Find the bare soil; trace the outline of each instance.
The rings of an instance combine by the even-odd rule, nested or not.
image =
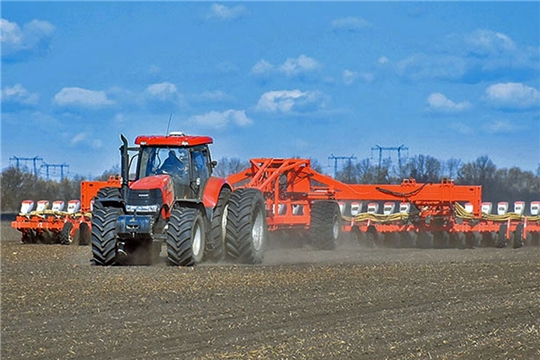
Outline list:
[[[315,251],[305,248],[267,251],[264,263],[259,266],[238,266],[229,264],[203,265],[192,268],[169,267],[162,261],[154,266],[98,267],[90,266],[91,248],[72,245],[21,245],[19,235],[3,222],[1,237],[1,359],[156,359],[386,359],[540,359],[540,247],[509,248],[449,249],[395,249],[343,247],[335,251]]]

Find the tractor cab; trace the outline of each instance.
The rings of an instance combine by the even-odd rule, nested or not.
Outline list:
[[[208,146],[212,141],[211,137],[199,136],[187,136],[182,133],[173,133],[168,136],[140,136],[136,138],[135,143],[140,146],[135,182],[129,187],[134,190],[148,188],[162,187],[166,191],[167,185],[162,186],[157,184],[166,183],[169,176],[172,181],[172,187],[174,191],[173,199],[200,199],[205,185],[212,172],[212,163]]]

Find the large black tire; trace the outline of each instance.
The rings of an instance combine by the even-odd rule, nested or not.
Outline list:
[[[520,248],[524,246],[523,235],[524,230],[524,226],[523,223],[519,223],[516,227],[514,238],[513,248]]]
[[[247,188],[245,189],[238,189],[233,192],[230,199],[227,213],[226,252],[228,257],[238,262],[248,264],[258,264],[263,261],[268,235],[265,201],[260,190]]]
[[[400,246],[400,234],[397,232],[389,232],[385,234],[384,235],[384,242],[386,246],[394,248],[399,248]]]
[[[92,229],[91,233],[93,260],[95,265],[104,266],[114,265],[116,261],[117,250],[116,245],[117,236],[116,229],[116,221],[121,211],[120,209],[111,207],[103,207],[99,208],[94,208],[92,219]]]
[[[79,228],[76,233],[75,237],[76,239],[76,243],[81,246],[86,246],[90,244],[91,242],[91,232],[89,227],[87,223],[83,222],[79,224]]]
[[[231,196],[231,190],[228,188],[223,188],[219,196],[218,201],[214,210],[211,224],[211,228],[205,251],[205,259],[216,262],[224,258],[227,220],[228,206],[229,200]]]
[[[465,234],[466,238],[466,247],[469,249],[473,249],[479,246],[481,242],[481,234],[478,232],[468,232]]]
[[[309,236],[315,248],[325,250],[334,250],[338,244],[341,235],[342,227],[340,210],[337,202],[333,201],[317,201],[312,204],[310,212],[310,219]]]
[[[497,234],[494,232],[482,232],[481,235],[482,236],[481,241],[481,246],[484,247],[491,247],[495,246]]]
[[[416,244],[418,239],[418,235],[416,232],[412,231],[404,231],[402,232],[401,233],[401,238],[400,240],[402,249],[403,248],[412,248],[416,247]]]
[[[509,241],[506,234],[507,230],[507,225],[506,223],[502,223],[499,228],[499,230],[497,234],[496,245],[499,248],[503,248],[507,246]]]
[[[33,244],[37,243],[37,237],[34,230],[26,230],[26,231],[22,233],[21,240],[22,243],[25,244]]]
[[[169,265],[180,266],[192,266],[202,261],[204,253],[206,234],[205,223],[200,211],[194,208],[176,208],[171,212],[166,237],[168,260]]]
[[[452,247],[460,249],[465,249],[466,247],[466,236],[464,232],[455,232],[450,235],[450,247]]]
[[[73,240],[73,238],[71,234],[71,232],[73,228],[73,224],[70,222],[66,222],[63,227],[59,234],[59,243],[65,245],[70,245]]]
[[[428,231],[422,231],[418,233],[417,247],[420,248],[427,249],[434,248],[434,236],[432,232]]]
[[[448,232],[443,230],[442,231],[438,231],[434,232],[434,247],[437,248],[441,249],[448,248],[449,246],[450,240],[450,236]]]
[[[53,244],[57,242],[57,237],[49,230],[43,230],[42,233],[37,236],[39,242],[43,244]]]

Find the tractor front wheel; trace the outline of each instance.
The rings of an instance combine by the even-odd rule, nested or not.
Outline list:
[[[116,221],[121,211],[120,209],[112,207],[101,207],[94,210],[92,218],[92,228],[91,235],[93,258],[95,265],[105,266],[114,265],[116,261],[116,242],[117,238],[116,227]]]

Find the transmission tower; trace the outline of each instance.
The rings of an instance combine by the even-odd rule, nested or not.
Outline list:
[[[371,151],[378,150],[379,154],[379,156],[378,165],[380,169],[382,165],[382,155],[383,151],[397,151],[398,157],[398,164],[400,169],[401,167],[401,151],[404,150],[409,150],[407,149],[409,148],[404,145],[402,145],[398,147],[382,147],[378,145],[375,145],[377,146],[371,148]]]
[[[36,156],[32,158],[30,158],[20,157],[14,156],[8,160],[13,161],[14,161],[17,169],[20,169],[21,163],[22,162],[23,162],[25,167],[29,167],[25,164],[30,161],[33,165],[33,174],[38,177],[38,169],[37,162],[39,161],[43,162],[43,158]],[[41,164],[40,167],[41,169]]]
[[[328,157],[328,160],[334,160],[334,177],[336,176],[338,169],[338,161],[341,160],[348,160],[348,163],[351,164],[351,161],[357,159],[354,155],[348,156],[334,156],[332,153],[331,156]]]
[[[42,166],[40,167],[44,167],[46,170],[46,179],[49,180],[50,173],[49,169],[52,168],[53,170],[58,169],[60,169],[60,177],[62,181],[64,178],[64,168],[69,168],[69,165],[64,163],[65,164],[48,164],[44,162]]]

